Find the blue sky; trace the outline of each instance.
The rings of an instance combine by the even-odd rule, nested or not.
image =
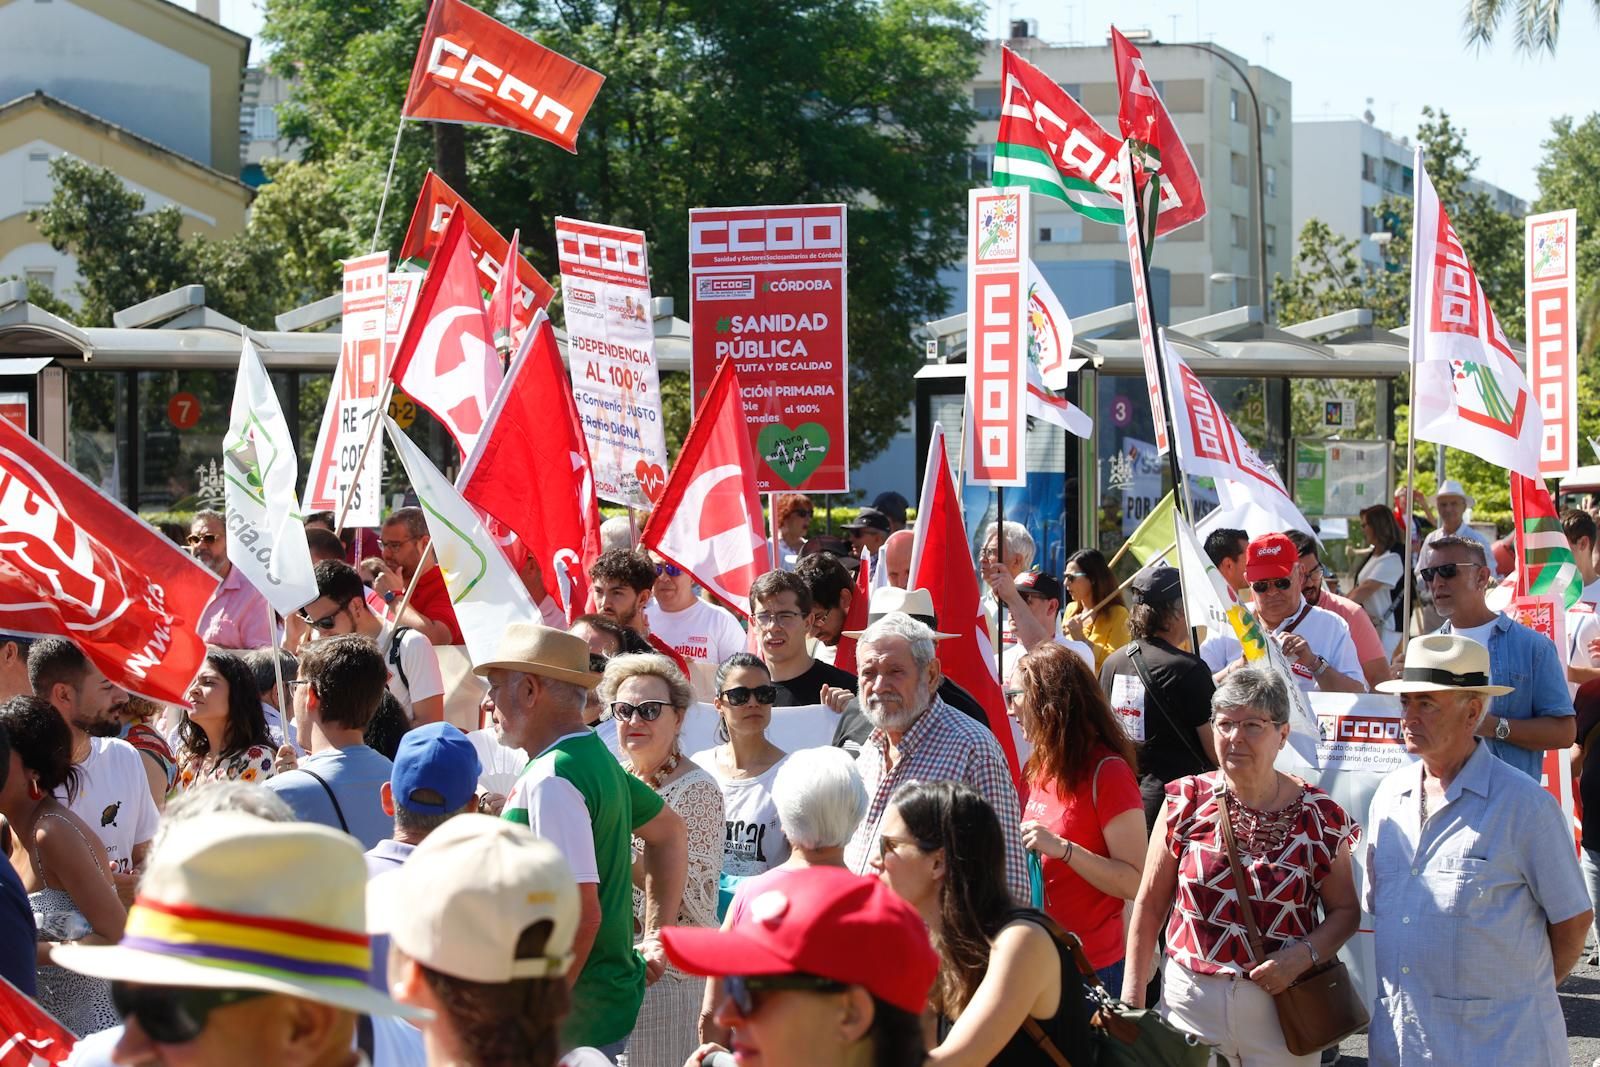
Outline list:
[[[1568,0],[1556,57],[1522,57],[1513,47],[1509,15],[1494,46],[1477,53],[1467,47],[1460,28],[1464,0],[1341,0],[1335,4],[1282,0],[990,0],[990,35],[999,35],[1010,18],[1036,18],[1041,38],[1056,42],[1103,43],[1112,20],[1124,29],[1148,28],[1161,40],[1210,40],[1284,76],[1292,81],[1295,118],[1354,117],[1370,104],[1378,124],[1397,135],[1414,134],[1423,105],[1444,109],[1466,130],[1469,149],[1480,158],[1479,176],[1530,200],[1537,194],[1535,172],[1551,119],[1567,113],[1579,118],[1599,109],[1600,31],[1591,0]],[[230,28],[253,36],[259,31],[261,0],[222,0],[222,19]]]

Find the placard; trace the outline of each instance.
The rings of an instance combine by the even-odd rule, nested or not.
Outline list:
[[[1376,774],[1384,774],[1415,761],[1416,757],[1406,751],[1401,731],[1401,706],[1398,697],[1382,694],[1350,694],[1317,691],[1307,694],[1318,722],[1320,736],[1316,747],[1320,769],[1323,773],[1355,771]]]
[[[1376,441],[1340,441],[1297,438],[1294,443],[1294,501],[1306,517],[1356,517],[1364,507],[1388,504],[1392,443]]]
[[[1559,653],[1566,649],[1566,611],[1563,598],[1552,595],[1533,596],[1524,595],[1513,597],[1505,610],[1509,616],[1526,627],[1546,636],[1552,641]],[[1566,656],[1562,653],[1561,658],[1565,660]]]
[[[1357,401],[1353,397],[1339,396],[1322,400],[1322,428],[1340,432],[1350,432],[1356,428]]]
[[[1026,484],[1026,394],[1027,352],[1029,196],[1026,191],[983,188],[969,190],[967,323],[968,327],[964,476],[966,484],[984,486],[1022,486]]]
[[[345,527],[376,527],[380,521],[380,493],[384,448],[370,432],[393,352],[388,343],[389,330],[390,280],[387,251],[345,261],[343,276],[343,312],[340,353],[306,485],[304,509],[308,511],[328,510],[342,516]],[[360,481],[354,477],[359,463]]]
[[[1142,744],[1146,739],[1146,691],[1142,680],[1136,676],[1118,674],[1114,676],[1110,703],[1113,711],[1131,741]]]
[[[1578,467],[1578,357],[1576,315],[1576,210],[1568,210],[1525,216],[1525,302],[1528,378],[1543,415],[1544,429],[1539,468],[1541,477],[1561,477]]]
[[[740,379],[743,406],[757,459],[756,486],[759,492],[831,493],[849,491],[846,206],[841,204],[692,209],[690,213],[689,256],[691,296],[692,389],[697,407],[723,358],[732,357]]]

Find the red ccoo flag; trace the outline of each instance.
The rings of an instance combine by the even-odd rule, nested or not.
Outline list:
[[[51,1067],[66,1062],[78,1040],[75,1036],[37,1003],[19,990],[4,977],[0,975],[0,1067]]]
[[[508,353],[520,344],[522,339],[516,327],[513,312],[513,294],[516,287],[515,269],[519,258],[520,230],[515,230],[509,243],[505,257],[501,265],[487,309],[492,335],[497,351]]]
[[[1021,795],[1022,775],[997,673],[996,657],[981,604],[977,574],[971,556],[959,496],[948,461],[942,425],[935,423],[930,442],[924,482],[919,500],[908,587],[928,590],[939,625],[958,636],[939,642],[938,657],[944,674],[970,693],[983,708]]]
[[[459,0],[434,0],[425,26],[401,116],[454,123],[496,125],[527,133],[575,152],[578,132],[604,80],[604,76],[547,48]]]
[[[1187,148],[1149,77],[1137,48],[1112,26],[1111,30],[1120,97],[1119,127],[1124,137],[1147,147],[1144,151],[1135,151],[1133,158],[1161,175],[1158,232],[1165,233],[1204,217],[1206,210],[1202,186]]]
[[[494,290],[510,242],[430,169],[425,177],[399,254],[401,259],[414,261],[426,267],[436,254],[449,219],[458,212],[464,217],[470,253],[479,273],[480,289],[486,293]],[[521,255],[515,261],[517,285],[513,294],[512,312],[519,330],[525,330],[531,322],[535,310],[548,305],[554,294],[554,287]]]
[[[600,517],[587,447],[567,374],[548,317],[539,311],[487,419],[476,450],[467,460],[456,482],[464,498],[511,530],[538,562],[547,585],[570,620],[583,612],[588,593],[588,568],[600,554]]]
[[[757,468],[751,438],[743,418],[741,392],[731,357],[725,357],[713,378],[667,482],[641,535],[641,543],[690,573],[706,589],[742,617],[749,617],[749,591],[755,579],[770,568],[763,516],[752,474]]]
[[[217,586],[217,578],[147,524],[96,489],[68,466],[6,420],[0,421],[0,630],[24,635],[69,637],[118,686],[162,703],[187,704],[186,690],[203,662],[205,647],[196,630],[197,620]]]

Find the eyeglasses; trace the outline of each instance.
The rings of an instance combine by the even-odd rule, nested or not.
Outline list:
[[[769,684],[753,687],[740,686],[721,691],[718,696],[731,706],[744,706],[754,699],[755,703],[763,705],[771,705],[777,697],[777,690],[774,685]]]
[[[186,539],[188,545],[192,547],[204,544],[208,546],[213,544],[219,540],[219,535],[213,534],[190,534]]]
[[[322,631],[331,631],[336,624],[337,616],[345,612],[346,608],[340,607],[328,615],[314,619],[304,609],[300,609],[297,613],[301,620]]]
[[[401,540],[379,540],[379,545],[382,550],[391,552],[396,551],[415,540],[413,537]]]
[[[655,572],[657,577],[679,577],[684,573],[683,569],[674,564],[668,563],[659,563],[655,565]]]
[[[1002,690],[1004,699],[1008,705],[1013,703],[1023,695],[1023,689],[1007,688]]]
[[[810,510],[795,509],[789,513],[789,517],[801,517],[809,520],[814,513]]]
[[[1081,579],[1085,579],[1089,577],[1083,572],[1079,572],[1067,571],[1064,576],[1065,580],[1069,583]]]
[[[670,705],[663,701],[655,700],[633,704],[622,701],[613,701],[608,708],[611,718],[623,721],[631,720],[635,717],[644,722],[655,722]]]
[[[113,980],[111,984],[111,996],[115,1009],[124,1021],[134,1020],[152,1041],[161,1044],[182,1044],[195,1040],[205,1029],[210,1013],[218,1008],[266,995],[264,990],[236,989],[220,989],[135,985]]]
[[[1436,576],[1447,580],[1451,580],[1457,577],[1461,568],[1477,567],[1482,565],[1471,563],[1448,563],[1430,567],[1421,568],[1418,573],[1425,584],[1431,584]]]
[[[899,838],[888,835],[880,835],[880,854],[886,857],[897,852],[899,848],[908,846],[921,849],[921,845],[917,840],[906,838]]]
[[[1255,581],[1251,583],[1251,589],[1257,593],[1262,593],[1271,588],[1280,591],[1288,591],[1294,583],[1288,578],[1279,578],[1281,579]]]
[[[724,980],[725,993],[743,1018],[754,1014],[758,1007],[756,994],[769,991],[792,990],[822,993],[837,993],[846,991],[849,987],[847,983],[808,974],[792,974],[767,976],[727,976]]]
[[[1277,729],[1277,724],[1266,718],[1251,718],[1242,720],[1213,720],[1211,725],[1214,732],[1222,736],[1242,735],[1247,741],[1257,741],[1271,731]]]
[[[802,618],[802,613],[795,611],[780,611],[778,612],[759,612],[753,615],[752,619],[759,625],[765,627],[775,624],[787,626]]]

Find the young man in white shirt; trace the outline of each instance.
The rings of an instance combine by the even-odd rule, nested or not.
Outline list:
[[[719,664],[735,653],[744,650],[746,643],[745,631],[731,612],[695,596],[693,576],[652,551],[649,555],[656,575],[652,593],[655,606],[649,612],[650,630],[686,660],[698,660]]]
[[[1063,591],[1060,581],[1034,568],[1013,578],[999,563],[986,566],[984,576],[994,593],[1008,606],[1002,656],[1003,677],[1009,677],[1017,662],[1030,651],[1052,641],[1072,650],[1094,671],[1095,665],[1093,650],[1086,643],[1068,638],[1059,630]]]

